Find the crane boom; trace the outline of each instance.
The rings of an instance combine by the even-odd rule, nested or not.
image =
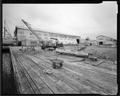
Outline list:
[[[55,43],[49,40],[49,41],[41,39],[32,29],[29,23],[28,24],[25,20],[21,19],[24,24],[26,25],[30,32],[32,32],[32,34],[34,34],[36,38],[41,42],[39,42],[40,44],[42,49],[48,48],[52,48],[56,49],[58,46],[56,42]]]
[[[24,20],[22,18],[22,22],[26,25],[30,32],[32,32],[39,41],[42,41],[40,37],[33,31],[30,25],[31,24],[29,24]]]

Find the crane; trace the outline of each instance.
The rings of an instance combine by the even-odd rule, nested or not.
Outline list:
[[[3,45],[7,46],[5,45],[9,46],[7,45],[13,45],[11,46],[17,45],[17,41],[15,39],[10,33],[9,27],[7,25],[5,19],[4,21],[4,25],[3,29],[5,29],[1,32],[3,32]]]
[[[45,41],[40,38],[32,29],[30,25],[31,24],[29,24],[24,20],[22,18],[22,21],[28,28],[36,37],[39,41],[43,41],[42,44],[41,48],[44,49],[45,48],[49,48],[47,47],[51,48],[51,47],[55,49],[55,48],[59,47],[59,43],[58,45],[56,41],[56,43],[52,43],[49,41]],[[54,68],[61,68],[63,65],[63,61],[62,61],[58,59],[54,59],[53,61],[52,59],[53,67]],[[53,71],[49,70],[49,72],[47,71],[45,72],[50,73]],[[56,40],[57,39],[51,38],[52,39]]]
[[[7,38],[5,37],[7,32],[7,36],[8,34],[11,39],[12,37],[12,36],[9,32],[8,27],[5,20],[4,21],[4,38]]]
[[[49,41],[46,41],[40,38],[34,31],[33,29],[32,31],[32,29],[29,23],[28,23],[24,20],[22,18],[22,22],[26,25],[30,32],[32,32],[32,34],[34,34],[36,38],[40,41],[39,44],[41,41],[41,47],[42,49],[49,48],[56,49],[57,48],[57,44]]]
[[[22,19],[22,22],[28,27],[29,31],[33,33],[40,42],[41,40],[41,39],[32,29],[30,25],[30,23],[29,25],[26,21]]]

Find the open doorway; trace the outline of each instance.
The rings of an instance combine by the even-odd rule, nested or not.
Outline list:
[[[21,46],[22,44],[22,42],[20,40],[18,43],[18,46]]]
[[[76,39],[78,45],[79,43],[80,45],[80,39]]]
[[[103,42],[99,42],[99,45],[103,45]]]

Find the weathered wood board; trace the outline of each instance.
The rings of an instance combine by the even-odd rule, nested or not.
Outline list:
[[[117,78],[116,73],[111,72],[111,71],[100,68],[93,66],[85,64],[82,62],[70,62],[70,61],[72,57],[66,58],[68,57],[62,56],[55,57],[57,56],[57,55],[53,53],[46,53],[44,52],[37,55],[32,55],[23,53],[19,51],[13,49],[11,49],[13,55],[12,56],[13,60],[13,64],[16,76],[19,82],[19,89],[21,94],[27,94],[25,93],[34,94],[100,94],[113,95],[117,94]],[[56,58],[60,59],[64,61],[63,68],[59,69],[53,69],[52,67],[52,63],[50,60],[50,59],[54,59]],[[48,70],[48,69],[52,71],[52,74],[46,74],[44,70]],[[76,59],[79,60],[79,58]]]

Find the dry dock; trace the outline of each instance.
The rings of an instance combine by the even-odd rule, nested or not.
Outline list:
[[[23,52],[19,51],[19,48],[15,47],[11,47],[10,49],[14,73],[15,75],[15,79],[17,80],[18,88],[17,88],[20,93],[23,94],[104,94],[109,95],[113,94],[113,95],[117,94],[117,81],[116,66],[113,70],[109,70],[104,68],[93,66],[82,61],[82,58],[78,57],[77,57],[62,55],[52,51],[42,51],[42,50],[36,53],[32,54],[29,52]],[[64,61],[63,66],[63,68],[59,69],[53,69],[51,60],[56,58],[60,59]],[[48,74],[44,71],[49,70],[53,73],[49,74]]]

